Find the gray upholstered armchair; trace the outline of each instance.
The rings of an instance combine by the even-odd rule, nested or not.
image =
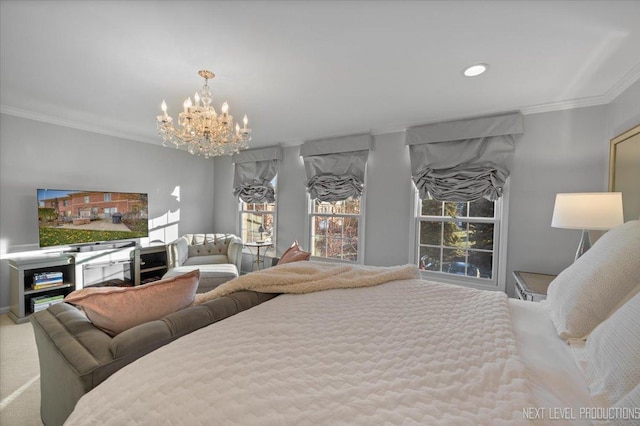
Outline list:
[[[206,292],[231,279],[237,277],[240,271],[243,245],[241,239],[232,234],[186,234],[167,246],[169,270],[164,277],[166,278],[182,274],[196,269],[200,269],[200,284],[197,292]]]

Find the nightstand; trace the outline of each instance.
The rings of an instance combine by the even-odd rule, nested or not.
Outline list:
[[[516,295],[523,300],[533,301],[537,302],[546,299],[548,286],[555,279],[557,275],[543,274],[519,271],[514,271],[513,274],[516,281],[515,288]]]

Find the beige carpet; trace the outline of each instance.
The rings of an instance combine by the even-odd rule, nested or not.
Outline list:
[[[17,325],[6,315],[0,315],[0,426],[23,426],[42,425],[39,410],[40,398],[39,367],[37,351],[32,327],[29,322]]]

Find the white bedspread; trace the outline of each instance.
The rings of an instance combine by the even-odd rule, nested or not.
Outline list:
[[[482,425],[516,424],[523,421],[523,408],[533,406],[521,362],[517,355],[506,296],[498,292],[487,292],[417,280],[403,280],[367,288],[330,290],[302,295],[284,295],[186,336],[149,354],[119,371],[80,400],[68,421],[68,425],[107,424],[190,424],[294,425],[455,424]]]

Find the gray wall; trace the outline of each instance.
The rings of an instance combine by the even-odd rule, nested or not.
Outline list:
[[[640,124],[640,80],[638,80],[607,106],[607,139],[611,139]]]
[[[184,233],[213,229],[214,161],[192,156],[187,153],[150,144],[131,141],[6,115],[0,115],[0,255],[4,260],[8,253],[38,249],[36,188],[99,190],[148,193],[152,227],[151,238],[166,241],[171,240]],[[7,262],[0,261],[0,308],[9,307],[9,275]]]
[[[557,274],[572,263],[580,238],[580,231],[550,228],[555,192],[595,192],[608,190],[609,140],[640,123],[640,81],[637,81],[608,105],[529,115],[525,117],[525,134],[516,150],[516,158],[511,179],[511,192],[507,274],[510,279],[508,289],[513,290],[512,270],[536,271]],[[592,241],[601,233],[592,232]]]
[[[413,185],[411,181],[410,163],[408,149],[404,144],[404,132],[374,136],[374,150],[370,152],[367,169],[366,209],[365,264],[384,266],[406,264],[409,260],[409,224],[411,216],[410,203],[413,192]]]
[[[578,231],[551,228],[550,224],[556,192],[594,192],[607,190],[608,157],[609,138],[640,122],[639,88],[640,84],[636,83],[611,104],[600,106],[528,115],[524,117],[525,134],[517,143],[510,188],[507,265],[507,292],[513,296],[512,270],[524,270],[557,274],[572,263],[580,236]],[[369,155],[366,196],[366,214],[365,263],[372,265],[394,265],[407,263],[409,256],[409,231],[411,190],[409,156],[402,132],[374,136],[374,148]],[[304,241],[306,208],[304,183],[306,178],[298,146],[285,147],[278,179],[278,254],[282,253],[293,240]],[[216,176],[216,203],[225,205],[215,209],[214,227],[228,232],[235,232],[237,210],[226,208],[236,202],[231,194],[233,167],[229,158],[217,158],[215,162]]]
[[[213,230],[217,233],[236,233],[236,228],[238,209],[238,201],[233,195],[233,175],[234,171],[230,156],[214,157],[214,192],[216,195],[213,211]]]
[[[512,295],[513,287],[512,270],[557,274],[572,263],[580,238],[580,231],[550,228],[556,192],[592,192],[605,191],[604,178],[607,172],[608,154],[608,143],[606,135],[606,105],[530,115],[525,116],[524,135],[518,143],[510,181],[510,200],[507,263],[508,292]]]

